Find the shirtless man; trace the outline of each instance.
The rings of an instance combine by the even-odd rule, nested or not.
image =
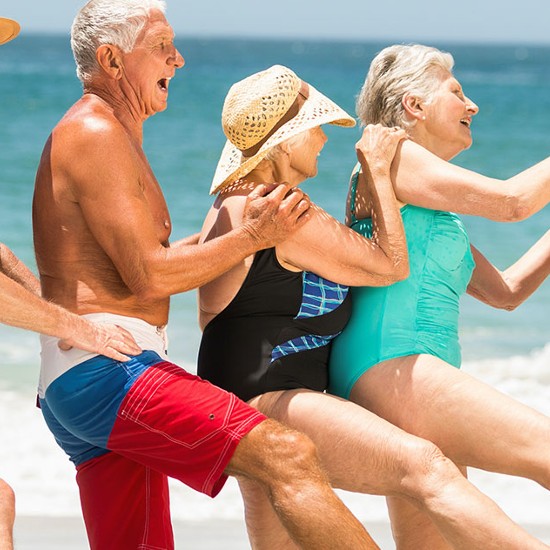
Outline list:
[[[115,359],[123,361],[127,359],[126,354],[140,353],[140,349],[126,330],[115,326],[98,326],[64,309],[41,298],[40,284],[34,275],[13,253],[6,245],[0,242],[0,322],[9,325],[57,337],[63,340],[62,346],[67,349],[72,346],[89,351],[103,354]],[[0,550],[13,550],[13,528],[15,517],[15,496],[13,490],[4,480],[0,479]],[[18,35],[20,28],[18,23],[12,20],[0,17],[0,45],[10,41]]]
[[[53,339],[43,339],[40,397],[42,410],[50,428],[75,465],[86,527],[92,549],[173,548],[168,502],[167,475],[213,497],[222,487],[228,474],[255,480],[266,491],[280,519],[296,543],[302,548],[377,548],[366,532],[332,491],[319,464],[311,440],[268,419],[233,396],[188,373],[167,360],[164,337],[170,297],[210,281],[255,252],[285,239],[308,219],[309,202],[300,192],[281,186],[252,193],[242,227],[200,246],[196,236],[169,244],[171,225],[165,200],[142,149],[142,124],[149,116],[166,109],[169,81],[185,62],[173,44],[174,34],[164,15],[164,3],[159,0],[91,0],[81,9],[72,26],[72,45],[84,93],[55,128],[46,145],[37,174],[34,205],[34,228],[37,259],[45,296],[75,312],[95,320],[115,322],[128,329],[145,352],[123,364],[74,350],[61,352]]]

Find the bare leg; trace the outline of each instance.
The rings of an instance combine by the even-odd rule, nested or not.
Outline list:
[[[434,523],[427,514],[403,498],[393,496],[386,498],[391,524],[392,534],[398,550],[450,550],[454,547],[448,543],[437,529]]]
[[[248,534],[252,549],[270,548],[270,550],[299,550],[299,546],[294,543],[275,512],[265,492],[260,485],[255,482],[245,478],[239,478],[239,484],[245,507],[245,516]]]
[[[13,527],[15,519],[15,496],[11,487],[4,481],[0,479],[0,550],[13,550]]]
[[[401,550],[449,550],[453,547],[443,538],[433,522],[425,512],[407,500],[399,497],[391,496],[386,498],[392,529],[392,533],[397,547]],[[458,467],[465,477],[467,477],[467,472],[465,467]]]
[[[434,442],[453,462],[486,470],[529,478],[550,490],[550,418],[497,391],[486,384],[432,356],[418,355],[390,360],[380,364],[366,372],[358,381],[352,391],[351,399],[406,431]]]
[[[334,486],[353,491],[402,497],[426,514],[452,548],[468,550],[507,550],[548,548],[509,519],[497,505],[468,482],[457,467],[432,443],[406,433],[361,407],[347,401],[325,394],[303,390],[268,393],[253,400],[252,404],[268,415],[309,435],[316,445],[323,464]]]
[[[226,470],[227,474],[252,480],[258,483],[266,493],[280,521],[299,548],[321,550],[348,548],[372,550],[378,548],[361,524],[344,505],[331,488],[325,473],[321,469],[314,446],[310,439],[271,420],[267,420],[253,429],[239,444]],[[263,543],[266,550],[276,547],[277,540]]]

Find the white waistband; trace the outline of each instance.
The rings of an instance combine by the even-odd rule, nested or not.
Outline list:
[[[65,351],[61,350],[58,346],[59,339],[51,336],[40,335],[41,347],[41,365],[38,392],[42,398],[47,388],[53,381],[73,367],[98,355],[98,354],[85,351],[75,348]],[[116,324],[128,330],[142,349],[154,351],[162,357],[166,357],[168,341],[165,327],[156,327],[141,319],[109,313],[93,313],[82,316],[87,319],[98,324]]]

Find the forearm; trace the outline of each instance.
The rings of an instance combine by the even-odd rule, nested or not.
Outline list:
[[[534,293],[550,274],[550,230],[534,245],[514,264],[503,272],[503,276],[509,289],[509,303],[504,307],[507,309],[512,309],[518,306]]]
[[[505,192],[513,198],[515,204],[514,221],[522,220],[527,218],[540,210],[550,203],[550,157],[511,178],[505,182]]]
[[[177,241],[172,242],[170,246],[173,248],[177,248],[190,245],[197,244],[199,243],[200,235],[200,233],[196,233],[187,237],[185,237]]]
[[[19,260],[11,250],[7,246],[0,242],[0,271],[8,277],[28,290],[40,296],[40,284],[37,278],[23,262]]]
[[[144,299],[156,299],[163,298],[197,288],[213,280],[265,246],[263,242],[243,225],[219,237],[200,244],[180,245],[176,247],[163,249],[156,257],[149,261],[146,267],[146,276],[139,282],[133,285],[134,291]]]
[[[373,241],[378,247],[382,255],[379,264],[387,265],[388,273],[394,275],[398,281],[408,275],[408,261],[407,246],[401,214],[395,196],[389,172],[374,169],[371,171],[363,169],[369,186],[372,206]]]
[[[550,158],[545,160],[507,180],[492,178],[458,166],[437,157],[421,146],[409,140],[404,142],[395,177],[395,191],[398,199],[406,203],[425,208],[478,216],[501,222],[512,222],[527,218],[544,207],[550,200]]]
[[[472,247],[476,266],[470,283],[468,287],[468,293],[479,300],[493,307],[509,310],[513,310],[526,300],[543,283],[550,273],[550,230],[516,262],[510,267],[502,272],[495,267],[478,251]]]
[[[0,322],[8,325],[62,338],[69,337],[80,321],[79,317],[60,307],[45,300],[4,274],[0,274]]]

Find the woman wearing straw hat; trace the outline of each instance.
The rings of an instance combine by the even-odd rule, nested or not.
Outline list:
[[[434,444],[404,432],[361,407],[325,393],[330,341],[342,330],[350,314],[347,285],[387,285],[408,275],[405,239],[390,176],[391,162],[405,135],[402,130],[368,126],[357,145],[357,154],[373,195],[372,214],[376,222],[374,239],[362,238],[313,204],[311,220],[291,238],[274,248],[258,252],[227,273],[199,290],[200,323],[204,330],[198,361],[198,374],[250,402],[262,412],[308,434],[313,439],[333,485],[350,491],[401,496],[427,514],[452,547],[474,549],[547,548],[512,522],[491,500],[476,490]],[[290,191],[317,172],[317,157],[327,139],[319,125],[327,123],[353,127],[353,118],[285,67],[275,66],[236,83],[227,94],[221,121],[228,138],[210,191],[218,194],[201,231],[202,242],[220,236],[239,225],[248,194],[258,185],[287,180]],[[248,531],[254,548],[293,548],[264,497],[245,481],[241,481]]]

